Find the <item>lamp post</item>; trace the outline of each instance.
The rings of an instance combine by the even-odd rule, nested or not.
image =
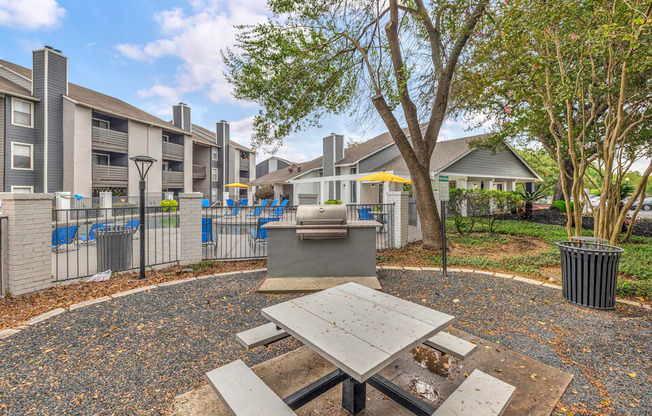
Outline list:
[[[140,272],[139,279],[145,279],[145,234],[146,230],[145,211],[145,195],[146,183],[145,179],[152,165],[156,160],[149,156],[140,155],[129,158],[133,160],[138,170],[140,178],[139,184],[140,202]]]

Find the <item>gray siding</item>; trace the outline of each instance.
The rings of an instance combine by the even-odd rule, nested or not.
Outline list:
[[[0,95],[0,188],[4,191],[4,187],[5,169],[4,171],[5,163],[5,138],[5,97]]]
[[[290,164],[283,161],[277,159],[277,170],[291,166],[290,165]]]
[[[56,53],[48,52],[48,99],[47,103],[48,121],[48,182],[47,191],[52,192],[63,191],[63,96],[67,91],[67,59]]]
[[[386,163],[400,155],[400,151],[394,143],[392,145],[377,152],[364,159],[359,162],[360,173],[373,172],[375,168],[385,163]]]
[[[5,169],[4,192],[11,192],[11,186],[34,186],[34,192],[42,192],[42,188],[35,187],[35,171],[15,170],[11,170],[11,142],[17,142],[35,145],[35,129],[28,128],[17,126],[11,124],[11,97],[5,97],[4,113],[6,138],[4,145],[4,161]],[[33,148],[36,150],[36,146]]]
[[[334,162],[336,163],[344,159],[344,136],[342,135],[336,135],[335,138],[335,158]]]
[[[44,88],[45,74],[45,50],[33,51],[33,96],[42,100],[34,105],[35,114],[34,115],[34,127],[31,139],[34,144],[34,173],[30,172],[33,186],[35,194],[44,192],[43,176],[44,162],[44,144],[43,140],[44,134],[44,119],[45,105],[44,101],[45,92]],[[17,176],[22,180],[26,180],[26,172],[20,171],[15,171],[10,173],[11,181]],[[17,185],[17,183],[11,183],[8,185]]]
[[[447,173],[458,173],[471,176],[494,177],[500,178],[505,177],[527,178],[536,179],[536,177],[514,154],[511,150],[505,150],[494,153],[491,151],[481,150],[477,150],[470,153],[443,171]]]
[[[263,176],[269,173],[269,159],[266,160],[256,165],[256,177],[258,178]]]
[[[183,124],[182,129],[189,132],[191,131],[191,110],[188,106],[184,106],[182,107],[183,111]]]
[[[229,168],[229,150],[230,132],[228,123],[224,121],[216,122],[216,140],[218,147],[219,172],[217,185],[218,189],[218,200],[223,201],[224,185],[227,184]]]
[[[177,105],[173,106],[173,124],[175,127],[182,128],[181,118],[182,112],[181,106]]]
[[[328,136],[323,139],[323,177],[334,176],[334,158],[333,149],[334,145],[333,136]]]
[[[6,78],[13,83],[18,85],[28,90],[31,90],[31,82],[22,77],[18,75],[12,71],[5,68],[0,68],[0,77]]]

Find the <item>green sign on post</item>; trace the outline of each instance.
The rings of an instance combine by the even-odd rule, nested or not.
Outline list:
[[[449,201],[450,199],[449,186],[449,177],[447,176],[439,176],[439,197],[440,201]]]

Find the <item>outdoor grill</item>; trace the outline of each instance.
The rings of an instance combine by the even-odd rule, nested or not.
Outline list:
[[[297,209],[296,218],[296,237],[301,240],[314,240],[337,239],[342,239],[347,237],[347,213],[346,206],[342,205],[325,205],[321,206],[311,205],[299,205]]]

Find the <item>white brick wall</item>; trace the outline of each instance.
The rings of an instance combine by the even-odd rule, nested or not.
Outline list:
[[[386,200],[389,204],[394,203],[394,215],[392,227],[393,231],[393,240],[391,243],[393,248],[399,248],[405,246],[408,241],[408,221],[409,217],[408,206],[408,192],[398,191],[388,191],[386,194]]]
[[[8,291],[14,296],[19,296],[50,288],[52,284],[52,250],[51,246],[52,236],[52,206],[53,194],[22,194],[0,193],[0,200],[2,200],[2,214],[8,217],[7,228],[7,247],[2,247],[7,251],[7,275]]]
[[[186,265],[200,262],[202,259],[202,205],[203,193],[184,193],[179,195],[179,202],[180,208],[179,212],[180,224],[180,236],[179,241],[180,265]]]

